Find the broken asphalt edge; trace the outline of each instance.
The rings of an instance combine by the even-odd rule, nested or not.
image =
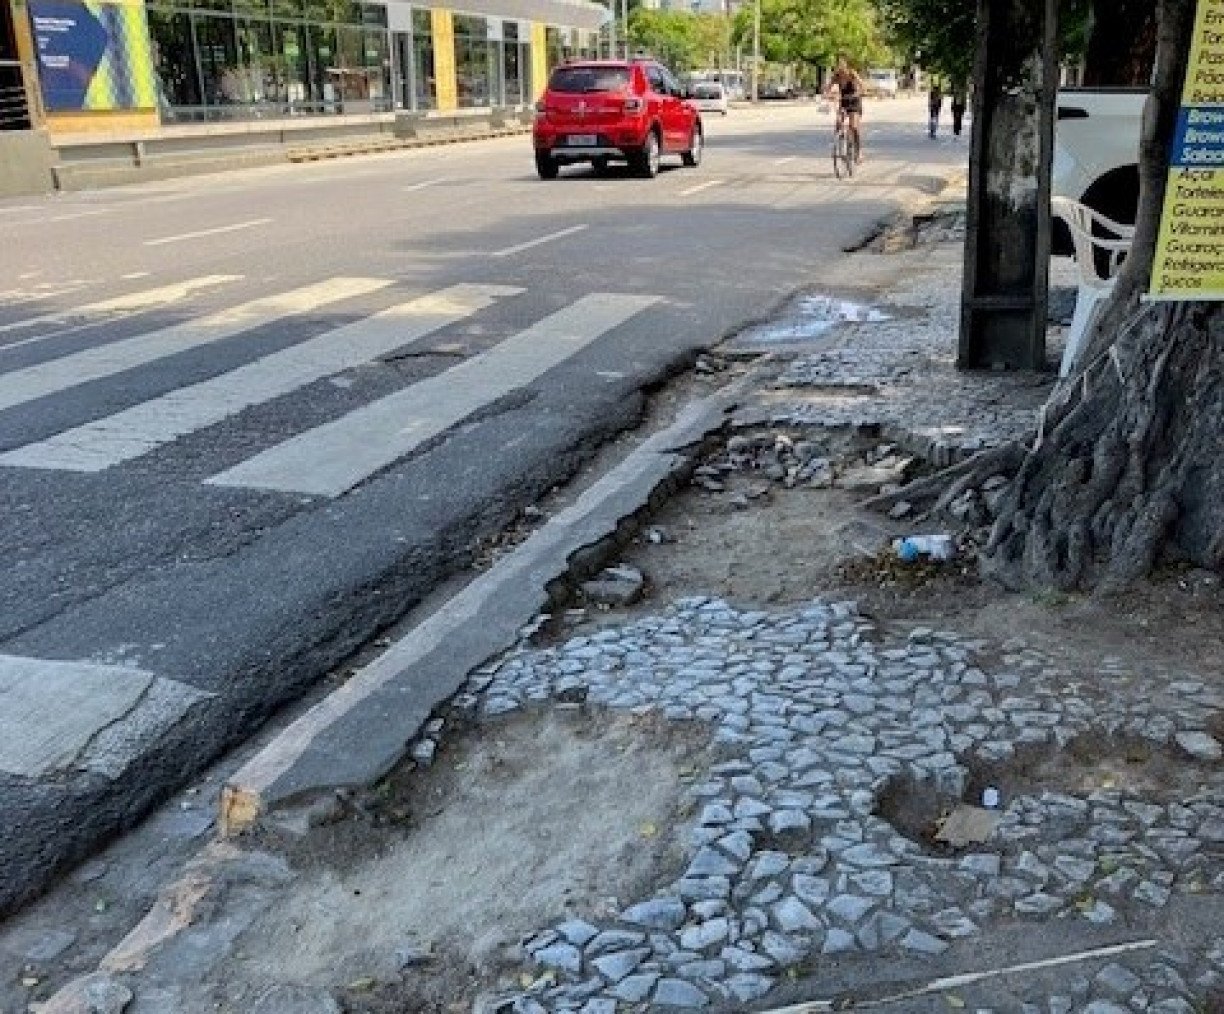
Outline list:
[[[593,547],[610,549],[623,525],[669,491],[694,468],[694,456],[684,451],[727,425],[739,400],[758,378],[756,371],[684,409],[671,425],[651,437],[508,555],[446,602],[342,686],[301,716],[231,777],[221,793],[219,823],[222,836],[239,834],[276,806],[327,789],[370,785],[395,767],[436,709],[460,690],[472,671],[515,643],[524,627],[549,606],[554,587],[573,571],[577,557]]]

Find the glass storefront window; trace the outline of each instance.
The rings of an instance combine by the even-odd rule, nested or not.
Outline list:
[[[522,61],[518,39],[518,24],[514,22],[505,22],[503,26],[504,93],[502,101],[505,106],[520,107],[524,102],[523,73],[524,66]]]
[[[158,103],[163,115],[172,116],[173,106],[200,106],[203,101],[200,89],[200,81],[190,19],[187,14],[168,12],[150,8],[148,12],[148,22],[152,41],[152,48],[157,76]]]
[[[461,108],[484,107],[490,105],[492,93],[492,79],[490,73],[490,44],[487,40],[487,24],[485,18],[466,15],[454,15],[454,33],[455,57],[458,104]]]
[[[430,110],[437,107],[434,53],[432,30],[432,20],[428,11],[414,10],[412,17],[412,95],[413,99],[412,108],[419,110]]]
[[[236,37],[233,20],[229,18],[198,16],[193,18],[195,30],[197,50],[199,56],[204,100],[208,105],[232,105],[242,101],[243,85],[241,68],[238,62]]]

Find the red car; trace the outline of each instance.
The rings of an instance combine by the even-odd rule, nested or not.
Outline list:
[[[562,165],[589,161],[601,173],[613,161],[626,161],[636,174],[647,177],[656,176],[663,155],[678,154],[686,166],[697,166],[701,161],[704,140],[702,121],[695,107],[687,101],[687,92],[665,68],[651,60],[573,62],[554,69],[542,99],[537,103],[533,134],[537,172],[542,179],[555,179]]]

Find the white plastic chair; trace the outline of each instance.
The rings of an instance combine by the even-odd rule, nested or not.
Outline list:
[[[1134,235],[1134,227],[1118,223],[1085,205],[1067,198],[1054,196],[1051,200],[1053,214],[1067,224],[1073,241],[1079,281],[1075,310],[1060,367],[1060,377],[1069,376],[1100,308],[1100,304],[1112,292],[1118,272],[1129,251]],[[1102,274],[1096,251],[1108,254],[1104,260],[1106,271]],[[1102,231],[1110,235],[1095,234]]]

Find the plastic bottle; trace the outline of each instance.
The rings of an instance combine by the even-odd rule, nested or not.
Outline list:
[[[938,561],[947,561],[954,558],[956,550],[951,535],[930,535],[928,536],[911,536],[894,541],[894,548],[899,559],[909,564],[921,558],[925,557]]]

